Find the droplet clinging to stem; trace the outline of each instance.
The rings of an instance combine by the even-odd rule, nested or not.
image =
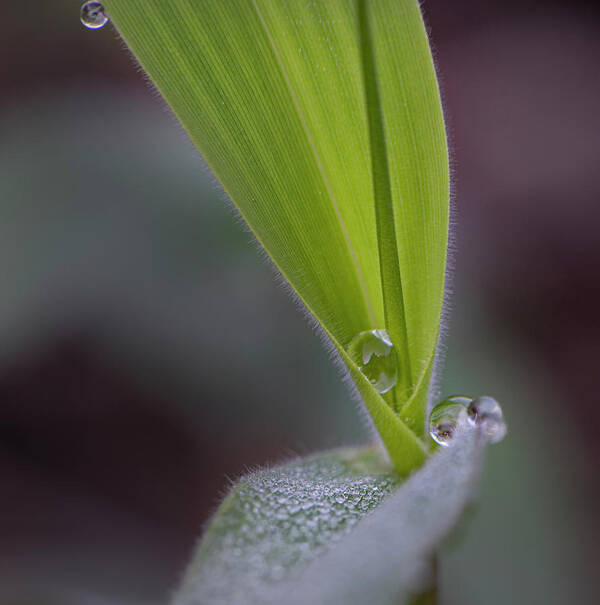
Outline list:
[[[488,443],[497,443],[505,437],[507,430],[503,417],[502,409],[496,400],[488,396],[481,396],[474,399],[462,396],[453,396],[442,401],[433,408],[429,420],[429,434],[434,441],[443,447],[447,447],[458,432],[467,425],[481,427],[482,432]]]
[[[347,347],[348,353],[363,374],[379,393],[383,394],[391,390],[397,382],[398,370],[398,365],[396,352],[388,334],[385,330],[372,330],[361,332],[355,336]]]

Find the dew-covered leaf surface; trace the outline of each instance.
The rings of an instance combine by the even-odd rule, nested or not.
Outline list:
[[[424,433],[427,395],[438,338],[444,287],[448,224],[448,161],[445,131],[437,82],[426,33],[417,0],[316,0],[312,1],[254,0],[104,0],[109,17],[186,130],[267,254],[327,335],[350,370],[398,472],[404,475],[424,460],[420,439]],[[369,381],[358,378],[356,363],[345,352],[350,342],[362,331],[386,329],[398,352],[396,385],[383,397]]]
[[[339,450],[296,461],[280,467],[251,474],[236,485],[217,512],[200,544],[173,605],[290,603],[363,605],[367,603],[398,605],[408,595],[422,589],[427,577],[429,558],[456,523],[472,495],[481,465],[483,440],[479,429],[471,428],[455,438],[454,445],[440,451],[403,483],[386,466],[375,450]]]
[[[178,603],[223,602],[244,602],[252,592],[255,602],[260,602],[264,587],[287,578],[353,528],[364,515],[378,506],[400,480],[382,461],[376,451],[345,449],[292,462],[280,467],[256,472],[245,477],[234,487],[217,512],[199,546]]]

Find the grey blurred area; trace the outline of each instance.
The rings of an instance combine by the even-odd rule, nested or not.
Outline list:
[[[3,8],[0,42],[0,440],[0,604],[163,604],[176,585],[201,529],[232,480],[250,468],[324,448],[364,441],[368,435],[357,409],[319,341],[259,253],[214,180],[157,94],[150,88],[111,28],[87,32],[78,21],[79,2],[12,3]],[[443,393],[490,394],[501,400],[510,427],[506,441],[490,449],[480,495],[463,526],[445,547],[441,567],[442,604],[594,603],[600,494],[597,483],[599,405],[595,385],[600,340],[598,275],[600,266],[598,145],[600,141],[599,16],[594,3],[429,1],[423,5],[440,71],[453,152],[456,255]]]

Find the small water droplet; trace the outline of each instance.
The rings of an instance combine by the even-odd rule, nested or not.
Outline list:
[[[448,446],[458,430],[467,423],[469,418],[468,407],[472,402],[471,398],[460,396],[454,396],[446,399],[435,406],[431,412],[429,420],[429,430],[431,438],[437,443],[444,447]]]
[[[98,29],[104,26],[108,21],[108,17],[101,3],[97,1],[89,1],[82,5],[80,13],[80,18],[83,25],[90,29]]]
[[[397,379],[397,358],[395,349],[386,330],[379,329],[361,332],[353,338],[348,347],[348,353],[363,374],[380,394],[388,392],[395,386]]]
[[[490,443],[496,443],[502,440],[505,436],[507,432],[507,427],[504,421],[502,409],[496,400],[488,396],[481,396],[472,400],[468,407],[468,418],[471,424],[481,426],[485,436]]]

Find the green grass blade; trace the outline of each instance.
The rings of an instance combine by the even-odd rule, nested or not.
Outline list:
[[[358,16],[360,36],[361,62],[364,81],[371,153],[373,187],[383,303],[386,328],[397,350],[399,365],[398,388],[402,401],[406,401],[412,391],[410,358],[405,318],[404,299],[398,256],[398,250],[394,217],[394,209],[390,181],[385,134],[370,23],[366,0],[358,0]]]
[[[401,458],[419,460],[422,446],[402,423],[406,420],[417,436],[422,436],[429,379],[428,366],[436,347],[444,282],[448,204],[445,136],[438,91],[425,31],[416,0],[375,1],[363,6],[371,38],[370,70],[363,70],[359,6],[355,0],[318,0],[310,3],[264,0],[104,0],[105,8],[122,36],[183,125],[266,252],[346,360],[343,351],[355,334],[373,328],[387,328],[399,350],[404,370],[394,395],[402,420],[379,409],[387,403],[365,380],[356,384],[365,400],[400,472],[408,472]],[[364,74],[369,73],[377,91],[379,112],[373,116]],[[388,165],[387,184],[373,192],[379,169]],[[377,211],[384,210],[378,227]]]
[[[436,76],[425,30],[417,1],[407,0],[377,0],[366,3],[374,49],[389,168],[400,269],[404,296],[404,307],[413,384],[413,393],[400,413],[418,434],[424,434],[428,391],[434,356],[437,345],[443,303],[448,235],[449,195],[449,170],[446,134]]]

